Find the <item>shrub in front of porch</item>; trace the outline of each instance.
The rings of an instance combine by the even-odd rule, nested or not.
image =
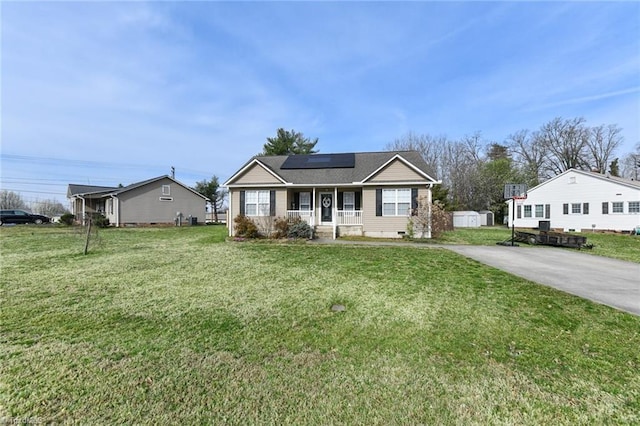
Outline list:
[[[305,221],[298,217],[293,220],[288,222],[287,236],[288,238],[303,239],[311,239],[313,236],[313,230],[311,226]]]
[[[298,239],[311,239],[313,235],[313,230],[309,224],[300,218],[297,217],[292,219],[282,218],[276,218],[274,224],[274,233],[272,234],[272,238],[279,239],[285,238]]]
[[[244,215],[239,215],[234,218],[235,230],[235,234],[237,237],[248,238],[258,238],[261,236],[257,226],[252,219]]]

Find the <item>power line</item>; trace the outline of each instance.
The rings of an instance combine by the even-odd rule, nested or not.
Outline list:
[[[64,165],[82,167],[108,168],[113,169],[142,169],[140,168],[153,169],[168,168],[168,165],[135,164],[131,163],[120,163],[89,160],[81,160],[33,156],[13,154],[8,154],[0,153],[0,160],[12,162],[22,162],[46,164],[55,166]],[[193,174],[207,176],[212,173],[180,167],[178,165],[177,169],[182,172],[192,173]]]

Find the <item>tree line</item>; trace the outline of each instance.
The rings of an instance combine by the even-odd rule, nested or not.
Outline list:
[[[432,169],[433,177],[442,180],[442,186],[434,192],[434,197],[453,210],[492,210],[501,221],[504,208],[503,189],[505,183],[525,183],[530,188],[571,168],[636,179],[640,165],[640,142],[635,151],[621,158],[614,156],[623,142],[622,129],[614,124],[594,126],[588,126],[584,117],[565,119],[558,117],[544,124],[538,130],[520,130],[510,135],[501,143],[485,140],[480,132],[455,140],[443,136],[409,133],[386,145],[386,150],[415,150],[421,153],[426,162]]]

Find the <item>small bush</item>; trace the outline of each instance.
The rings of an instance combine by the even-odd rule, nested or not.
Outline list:
[[[278,239],[285,238],[288,236],[289,224],[288,220],[285,218],[276,218],[274,224],[274,232],[272,235],[273,238]]]
[[[59,222],[65,225],[69,226],[73,225],[75,218],[75,216],[74,215],[70,213],[65,213],[67,214],[64,214],[60,217]]]
[[[108,218],[103,215],[99,213],[93,213],[92,218],[93,224],[99,228],[107,228],[110,224],[110,222]]]
[[[239,237],[246,238],[257,238],[261,236],[256,225],[250,218],[244,215],[239,215],[234,218],[235,230],[235,235]]]
[[[298,218],[298,219],[290,223],[289,224],[287,232],[287,237],[290,238],[311,239],[313,235],[313,231],[310,225],[306,222]]]

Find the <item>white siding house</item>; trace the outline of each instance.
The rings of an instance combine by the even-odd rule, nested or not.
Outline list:
[[[607,230],[618,231],[629,231],[640,225],[640,182],[581,170],[570,169],[529,190],[525,201],[516,203],[514,227],[523,228],[533,228],[538,226],[539,221],[549,221],[551,229],[561,229],[565,231]],[[509,210],[508,219],[511,227],[513,201],[508,201]]]

